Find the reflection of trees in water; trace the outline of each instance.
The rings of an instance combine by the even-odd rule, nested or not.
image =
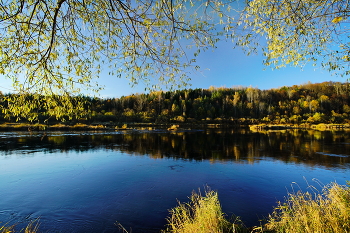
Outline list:
[[[191,132],[152,132],[148,133],[136,132],[129,132],[121,134],[79,134],[38,136],[24,136],[1,138],[0,150],[5,154],[24,152],[39,151],[55,152],[56,151],[74,151],[78,152],[90,150],[99,150],[101,149],[121,151],[128,154],[139,155],[147,155],[152,158],[159,159],[157,158],[171,157],[177,159],[202,160],[209,160],[213,162],[226,161],[233,161],[245,163],[252,163],[257,162],[261,159],[272,158],[286,162],[290,162],[307,164],[312,166],[319,165],[330,167],[342,165],[350,163],[350,156],[343,156],[350,152],[350,133],[343,131],[286,130],[282,131],[248,132],[250,131],[216,130],[211,131]]]

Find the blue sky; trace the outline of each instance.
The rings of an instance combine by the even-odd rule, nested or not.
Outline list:
[[[289,67],[277,70],[273,70],[269,67],[262,65],[263,57],[258,55],[253,55],[247,56],[239,49],[232,49],[232,44],[228,42],[220,42],[217,49],[213,50],[209,50],[200,54],[197,58],[198,65],[201,67],[201,72],[197,71],[193,71],[190,75],[191,79],[189,89],[202,88],[206,89],[212,86],[218,87],[249,86],[255,87],[261,89],[268,89],[303,84],[309,81],[313,83],[318,83],[326,81],[335,81],[344,82],[348,79],[345,77],[337,77],[319,67],[315,67],[309,64],[301,70],[301,67]],[[129,85],[128,79],[122,79],[102,73],[101,78],[98,80],[99,84],[105,86],[104,90],[100,92],[99,97],[108,98],[125,96],[135,93],[143,93],[146,86],[140,85],[133,88]],[[11,81],[2,78],[0,89],[3,93],[8,93],[11,88]]]
[[[345,77],[338,77],[319,67],[315,67],[309,64],[302,69],[299,67],[288,67],[277,70],[273,70],[269,67],[262,65],[263,57],[258,55],[245,55],[241,49],[232,49],[232,44],[228,42],[220,42],[216,50],[209,50],[200,54],[197,58],[198,65],[201,67],[201,72],[193,71],[190,76],[192,80],[190,82],[192,89],[199,88],[207,89],[211,86],[219,87],[248,86],[256,87],[260,89],[268,89],[303,84],[309,81],[313,83],[318,83],[326,81],[335,81],[344,82],[348,79]],[[129,95],[135,93],[144,93],[144,86],[140,85],[134,88],[129,87],[127,80],[104,76],[99,80],[101,84],[105,85],[105,89],[100,94],[101,97],[119,97],[123,95]]]

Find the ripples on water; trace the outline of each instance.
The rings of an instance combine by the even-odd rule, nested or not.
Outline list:
[[[39,132],[35,133],[19,132],[0,132],[0,185],[1,189],[0,210],[0,222],[25,222],[40,217],[41,231],[46,232],[119,232],[116,221],[122,223],[127,229],[132,228],[132,232],[143,232],[158,231],[165,226],[169,209],[177,205],[177,200],[187,201],[192,191],[207,185],[218,191],[220,200],[224,210],[228,215],[235,214],[241,216],[247,225],[257,225],[259,220],[271,212],[277,201],[282,201],[287,192],[301,188],[307,191],[307,182],[317,188],[321,187],[319,183],[328,183],[335,180],[341,184],[350,179],[350,133],[345,131],[324,132],[308,130],[275,131],[255,133],[249,131],[224,130],[208,131],[169,132],[163,131],[144,132],[140,131],[116,132]],[[318,178],[319,182],[311,181]]]

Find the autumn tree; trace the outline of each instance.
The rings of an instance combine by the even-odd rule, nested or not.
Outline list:
[[[236,91],[233,97],[233,101],[235,116],[237,115],[237,108],[238,108],[237,106],[241,98],[240,94],[238,94],[240,93]]]
[[[185,57],[185,50],[192,46],[196,47],[195,56],[201,51],[214,46],[218,39],[219,34],[216,29],[214,19],[222,18],[225,5],[220,1],[198,1],[182,0],[166,1],[162,0],[148,1],[120,1],[100,0],[96,1],[88,0],[81,1],[75,0],[6,0],[0,2],[0,74],[12,80],[14,89],[20,97],[8,98],[7,102],[13,107],[5,111],[19,117],[25,117],[39,109],[46,109],[51,114],[59,118],[65,114],[70,116],[70,110],[79,107],[79,102],[70,96],[79,95],[83,89],[99,91],[98,81],[94,82],[95,77],[99,77],[100,72],[108,66],[110,74],[117,77],[128,77],[132,86],[142,82],[152,88],[159,86],[178,87],[186,85],[189,79],[184,70],[195,61],[194,56]],[[34,94],[41,97],[30,99],[26,94]],[[38,116],[33,114],[30,119],[35,120]],[[181,44],[182,40],[189,43]],[[226,24],[231,22],[225,20]]]
[[[94,81],[94,77],[99,77],[101,70],[108,68],[110,75],[129,78],[131,86],[143,82],[150,88],[170,87],[177,88],[188,84],[189,79],[187,67],[195,64],[195,57],[202,51],[214,46],[220,39],[232,38],[235,45],[246,48],[248,53],[255,52],[260,48],[266,57],[265,64],[278,68],[289,64],[302,66],[307,62],[320,63],[329,70],[345,75],[349,74],[350,46],[347,25],[350,8],[346,0],[257,0],[239,1],[205,0],[194,1],[190,0],[156,0],[152,1],[90,0],[5,0],[0,2],[0,74],[12,80],[17,96],[8,96],[6,100],[8,108],[3,110],[7,115],[11,114],[19,118],[30,116],[29,120],[37,120],[39,111],[58,118],[77,116],[83,112],[82,99],[76,97],[85,89],[99,91],[98,81]],[[195,51],[192,55],[186,55],[186,51]]]
[[[297,66],[304,66],[306,62],[311,62],[315,65],[321,63],[323,67],[331,71],[335,71],[342,75],[346,75],[350,74],[349,66],[350,58],[350,45],[347,25],[350,14],[350,6],[348,1],[340,0],[249,0],[242,14],[239,23],[244,33],[237,31],[234,35],[239,45],[248,47],[248,52],[254,52],[258,47],[262,48],[262,51],[266,58],[264,63],[277,68],[285,66],[289,64]]]

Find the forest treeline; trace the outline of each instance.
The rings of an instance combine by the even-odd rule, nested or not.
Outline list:
[[[204,89],[189,89],[173,91],[160,91],[147,94],[135,94],[118,98],[109,98],[105,99],[82,96],[78,97],[85,102],[85,114],[77,120],[90,123],[103,122],[114,122],[172,123],[179,122],[221,122],[239,124],[266,123],[279,124],[289,123],[293,124],[308,123],[350,123],[350,100],[349,96],[350,88],[349,83],[331,82],[315,83],[310,83],[275,89],[263,90],[252,87],[236,87],[228,88],[224,87]],[[20,120],[2,113],[0,119],[4,121],[13,121]],[[40,113],[39,120],[43,121],[47,120],[45,111],[38,109]],[[1,106],[3,110],[7,108],[6,102],[2,101]],[[29,119],[19,119],[24,121]]]

